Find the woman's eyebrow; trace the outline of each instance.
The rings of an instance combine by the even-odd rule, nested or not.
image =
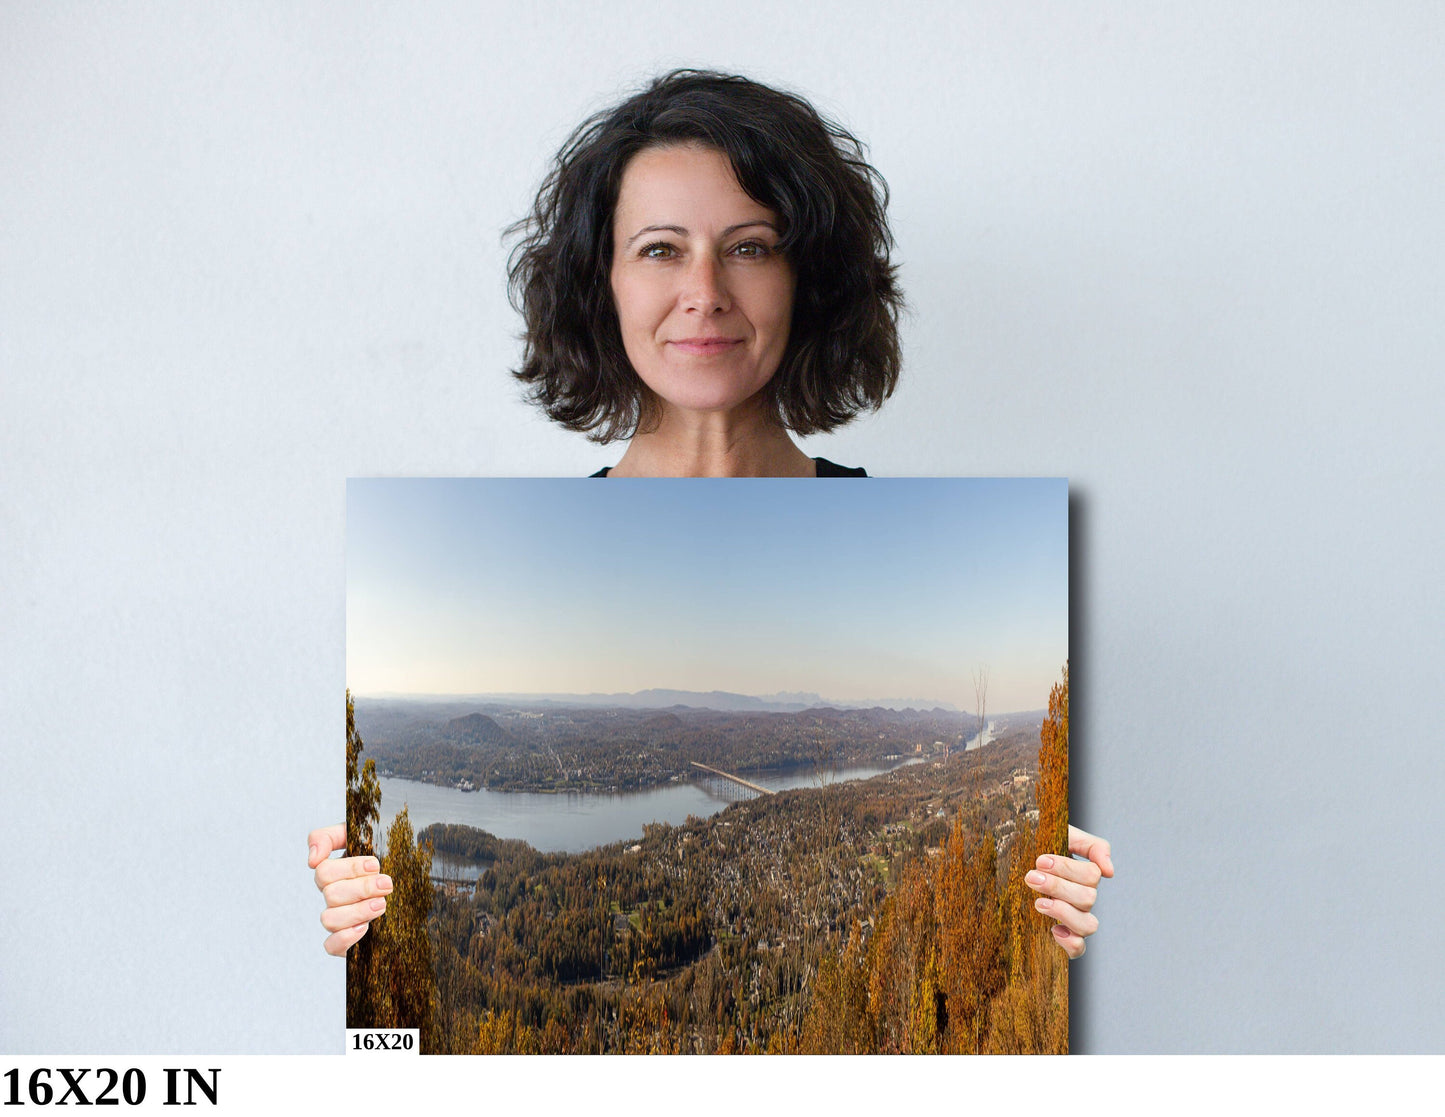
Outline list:
[[[683,237],[689,236],[688,230],[683,227],[675,225],[651,225],[641,229],[624,243],[624,248],[628,247],[637,239],[647,233],[654,232],[671,232]],[[769,228],[778,233],[778,228],[773,222],[761,219],[739,223],[728,227],[723,230],[721,236],[726,237],[742,229],[758,226]]]
[[[685,237],[689,234],[685,228],[674,225],[651,225],[641,229],[625,242],[624,247],[630,246],[633,242],[646,233],[666,231]]]

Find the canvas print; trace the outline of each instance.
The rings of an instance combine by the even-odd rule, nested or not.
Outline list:
[[[1067,962],[1022,877],[1040,853],[1067,853],[1068,671],[1067,482],[1057,479],[362,480],[347,483],[347,852],[377,855],[394,885],[386,909],[348,955],[348,1027],[415,1027],[429,1053],[998,1053],[1067,1051]]]

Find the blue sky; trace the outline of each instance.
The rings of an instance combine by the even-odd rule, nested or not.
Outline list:
[[[759,694],[798,689],[841,700],[919,696],[973,709],[972,671],[984,663],[990,668],[990,710],[1041,708],[1067,657],[1067,486],[1065,480],[925,479],[712,479],[600,480],[568,479],[354,479],[348,482],[347,561],[347,679],[353,693],[614,692],[659,687]]]

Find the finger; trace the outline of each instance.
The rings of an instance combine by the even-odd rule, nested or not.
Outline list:
[[[1080,936],[1074,934],[1061,924],[1055,924],[1051,930],[1055,941],[1064,951],[1071,960],[1076,959],[1084,954],[1086,947],[1084,939]]]
[[[384,913],[386,902],[385,898],[374,898],[349,905],[326,908],[321,914],[320,921],[328,931],[335,932],[353,927],[359,923],[365,923]]]
[[[374,857],[358,856],[359,857],[325,859],[317,866],[315,873],[316,886],[323,891],[330,885],[339,880],[359,877],[380,872],[380,862]]]
[[[384,896],[393,890],[393,883],[390,877],[379,873],[370,873],[364,876],[345,878],[334,882],[322,889],[328,907],[343,906],[379,896]]]
[[[1096,888],[1102,875],[1100,867],[1091,861],[1049,854],[1039,855],[1036,861],[1036,867],[1039,871],[1066,879],[1090,888]]]
[[[346,834],[344,823],[313,830],[308,836],[309,855],[308,860],[308,867],[314,868],[334,851],[345,848]]]
[[[1073,826],[1068,826],[1069,852],[1084,857],[1098,865],[1103,875],[1111,878],[1115,875],[1112,863],[1110,843],[1104,839],[1086,832]]]
[[[1081,937],[1086,937],[1094,933],[1098,927],[1098,919],[1089,913],[1080,911],[1064,901],[1046,897],[1041,897],[1034,902],[1036,910],[1062,924],[1072,932]]]
[[[1097,899],[1097,890],[1093,887],[1079,884],[1061,877],[1031,869],[1025,876],[1025,882],[1030,888],[1044,896],[1061,900],[1081,911],[1090,911]]]
[[[369,923],[365,922],[332,934],[325,940],[324,947],[327,953],[336,956],[344,956],[346,950],[363,936],[369,928]]]

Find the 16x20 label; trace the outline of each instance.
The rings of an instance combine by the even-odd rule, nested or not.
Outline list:
[[[347,1055],[362,1054],[420,1054],[419,1029],[346,1029],[346,1051]]]

